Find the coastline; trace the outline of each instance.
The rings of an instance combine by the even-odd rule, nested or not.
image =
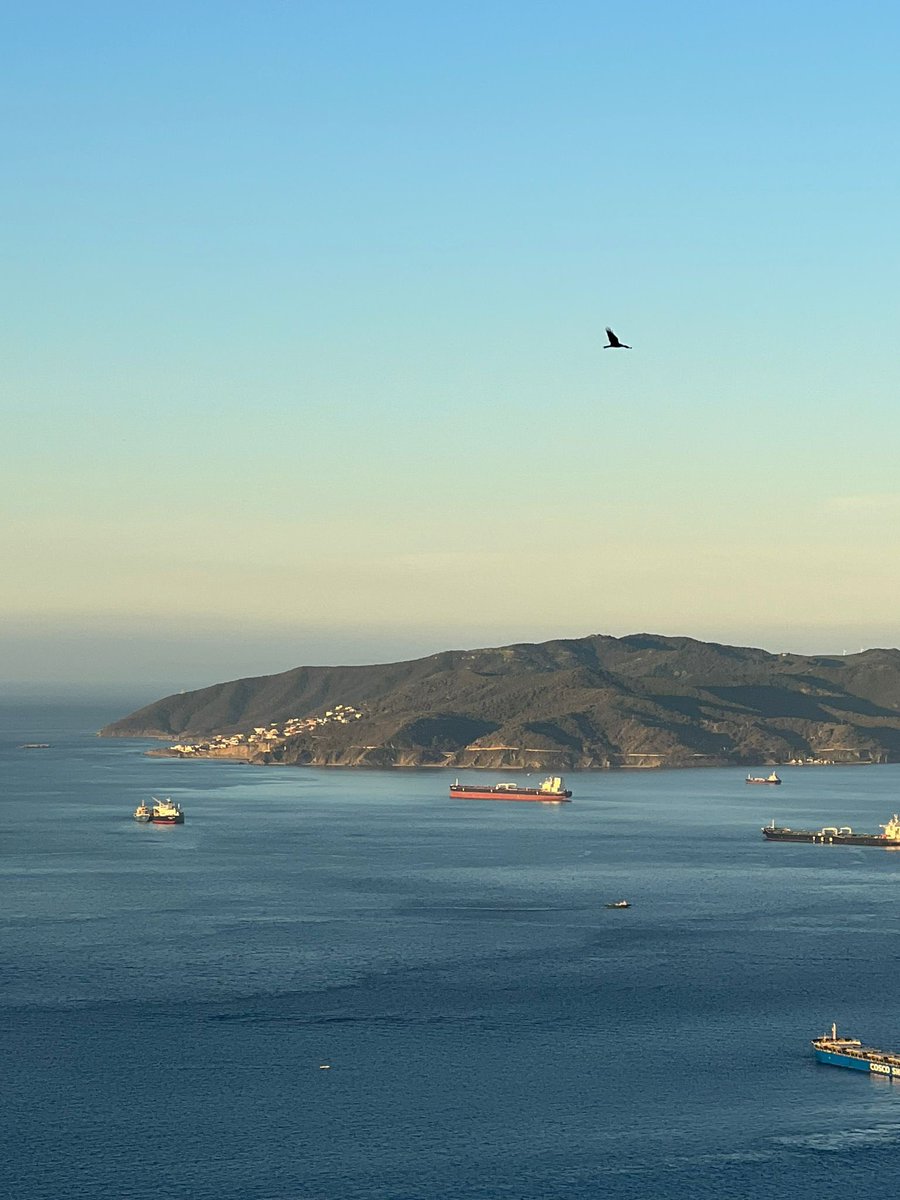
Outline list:
[[[758,760],[738,760],[697,756],[689,761],[682,760],[628,763],[567,760],[563,762],[559,753],[547,751],[523,761],[511,761],[495,756],[493,761],[474,761],[476,754],[467,758],[452,753],[439,760],[425,758],[413,750],[400,751],[388,746],[360,746],[318,755],[310,749],[294,756],[282,757],[268,751],[253,753],[247,746],[186,752],[173,748],[157,748],[144,751],[146,757],[176,759],[180,761],[227,761],[250,766],[281,766],[370,770],[403,769],[502,771],[507,773],[541,771],[644,772],[734,768],[744,770],[750,768],[804,769],[834,767],[861,767],[890,765],[866,760],[849,761],[769,762],[760,765]]]

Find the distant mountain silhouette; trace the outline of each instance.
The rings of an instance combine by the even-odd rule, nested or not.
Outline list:
[[[347,724],[327,723],[250,753],[251,761],[320,765],[425,766],[547,769],[781,763],[794,759],[829,759],[839,761],[900,761],[900,650],[883,648],[845,657],[780,654],[677,637],[641,634],[620,638],[602,636],[466,651],[447,651],[425,658],[387,665],[297,668],[275,675],[238,680],[164,698],[104,728],[102,735],[196,740],[321,714],[340,704],[353,705],[365,715]]]

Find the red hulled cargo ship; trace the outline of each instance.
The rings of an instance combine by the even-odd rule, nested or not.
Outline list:
[[[458,780],[450,786],[450,798],[534,801],[548,803],[557,803],[568,802],[573,793],[565,788],[564,781],[561,777],[548,777],[537,787],[523,787],[517,784],[504,782],[489,786],[470,784],[461,784]]]

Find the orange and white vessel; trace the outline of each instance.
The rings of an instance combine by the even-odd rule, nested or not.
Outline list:
[[[537,787],[525,787],[509,782],[502,782],[489,787],[476,784],[463,784],[457,779],[455,783],[450,785],[450,798],[510,800],[531,801],[550,803],[561,803],[571,800],[572,792],[565,788],[563,777],[549,776]]]
[[[152,806],[144,802],[138,805],[133,814],[133,819],[141,823],[150,823],[163,825],[184,824],[185,815],[179,804],[173,802],[169,799],[161,799],[153,797]]]

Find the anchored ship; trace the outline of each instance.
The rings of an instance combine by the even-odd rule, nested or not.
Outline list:
[[[774,818],[770,826],[761,828],[765,838],[772,841],[809,842],[823,844],[856,845],[861,846],[900,847],[900,817],[895,813],[886,824],[879,826],[884,832],[882,834],[854,833],[851,827],[824,827],[817,831],[805,830],[795,830],[788,827],[775,826]]]
[[[133,814],[133,818],[140,823],[149,823],[169,825],[184,823],[184,813],[179,804],[173,802],[169,799],[160,799],[153,797],[152,807],[145,803],[139,804]]]
[[[900,1055],[863,1046],[859,1039],[843,1038],[838,1036],[835,1024],[832,1024],[831,1034],[813,1040],[811,1044],[814,1048],[816,1060],[826,1064],[866,1071],[884,1076],[900,1078]]]
[[[774,771],[768,777],[757,777],[748,775],[746,779],[746,784],[780,785],[782,781]]]
[[[458,779],[450,787],[450,798],[515,800],[534,801],[549,803],[560,803],[569,801],[572,795],[571,791],[566,789],[562,778],[550,776],[543,780],[539,787],[523,787],[513,783],[502,782],[492,786],[486,786],[461,784]]]

